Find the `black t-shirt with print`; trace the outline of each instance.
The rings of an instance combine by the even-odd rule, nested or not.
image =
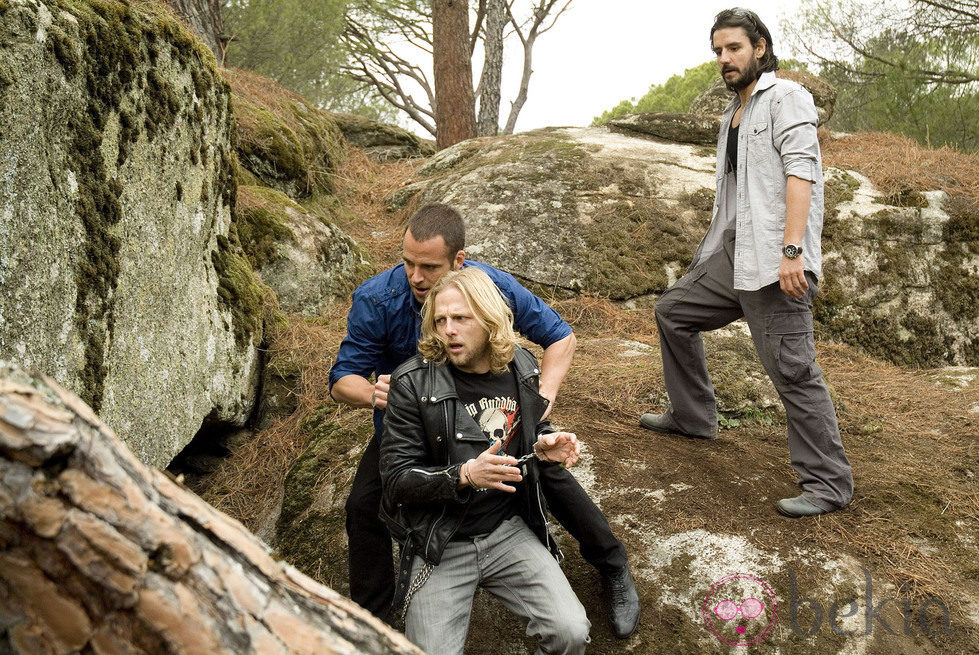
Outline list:
[[[500,374],[488,373],[482,374],[466,373],[450,365],[460,402],[466,413],[480,427],[487,438],[487,448],[493,439],[501,439],[505,453],[516,454],[519,442],[520,420],[516,380],[511,370]],[[464,538],[490,533],[504,521],[517,513],[517,494],[491,489],[474,495],[464,519],[457,530],[455,538]]]

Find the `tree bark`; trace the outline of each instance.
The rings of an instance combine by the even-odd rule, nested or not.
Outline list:
[[[469,45],[469,26],[468,3],[464,0],[432,0],[433,40],[436,141],[440,149],[476,136],[475,103]]]
[[[505,0],[487,0],[484,37],[484,63],[479,85],[480,92],[477,128],[478,136],[495,136],[499,129],[499,112],[501,97],[501,86],[503,59],[503,32],[507,21]]]
[[[519,90],[516,98],[512,101],[510,110],[503,134],[508,135],[513,134],[518,116],[528,96],[528,90],[531,76],[533,72],[532,59],[533,49],[536,39],[536,33],[532,31],[523,43],[524,49],[524,59],[521,80]]]
[[[0,365],[0,652],[37,653],[95,652],[100,653],[242,654],[291,653],[421,653],[418,649],[356,604],[272,557],[267,547],[243,527],[161,473],[143,466],[81,400],[46,377],[36,377],[12,365]]]
[[[214,54],[222,66],[224,65],[225,53],[228,41],[220,11],[221,5],[220,0],[165,0],[185,22],[198,37]]]

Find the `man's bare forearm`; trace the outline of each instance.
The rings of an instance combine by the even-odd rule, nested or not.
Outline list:
[[[783,245],[793,244],[801,245],[806,229],[811,200],[812,185],[810,181],[790,175],[786,181],[786,216]],[[790,297],[801,298],[809,288],[804,272],[805,256],[813,253],[805,253],[792,259],[783,256],[778,270],[780,289]]]
[[[792,244],[801,245],[806,229],[810,209],[812,186],[812,182],[791,175],[786,178],[786,220],[783,241],[783,245]]]
[[[340,378],[334,384],[331,390],[331,395],[336,401],[344,403],[354,407],[371,407],[371,398],[375,390],[375,385],[362,376],[351,374]]]
[[[539,379],[539,391],[541,395],[547,398],[553,403],[556,398],[560,386],[569,371],[576,346],[576,338],[573,333],[551,345],[544,350],[541,365],[541,373]]]

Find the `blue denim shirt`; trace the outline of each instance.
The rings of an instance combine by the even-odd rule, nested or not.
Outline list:
[[[355,290],[347,321],[347,332],[329,376],[330,388],[340,378],[352,374],[367,378],[373,375],[391,374],[397,366],[416,354],[421,324],[420,306],[412,294],[402,263],[367,280]],[[552,308],[517,282],[513,276],[482,263],[466,260],[462,266],[475,266],[487,273],[499,289],[513,311],[514,317],[514,328],[529,340],[545,348],[571,334],[573,329]],[[380,434],[383,413],[375,410],[374,419],[376,434]]]
[[[723,114],[718,141],[716,174],[717,188],[711,225],[693,260],[692,268],[721,248],[723,231],[735,227],[734,289],[753,291],[778,281],[786,216],[786,177],[790,175],[813,182],[810,209],[802,245],[805,269],[821,277],[821,234],[823,222],[823,187],[821,158],[817,136],[818,119],[811,94],[799,84],[775,77],[773,71],[761,75],[745,107],[739,129],[737,175],[727,171],[727,135],[731,120],[740,102],[736,95]]]

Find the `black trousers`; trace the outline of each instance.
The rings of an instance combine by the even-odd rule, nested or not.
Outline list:
[[[370,441],[361,459],[346,505],[346,528],[348,540],[348,556],[350,597],[364,608],[385,620],[394,594],[395,576],[391,538],[379,515],[381,499],[381,483],[379,469],[379,440],[375,436]],[[569,471],[560,465],[544,465],[540,467],[542,488],[551,514],[578,542],[581,555],[604,576],[627,566],[628,562],[624,546],[613,534],[606,518]]]

